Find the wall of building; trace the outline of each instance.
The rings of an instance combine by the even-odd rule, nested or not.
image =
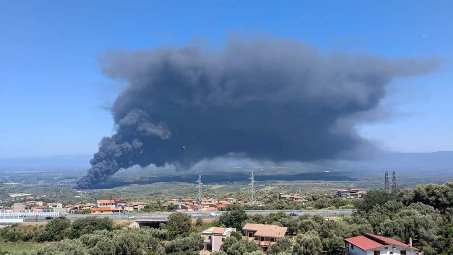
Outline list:
[[[401,255],[401,250],[403,249],[397,248],[393,248],[390,246],[389,245],[388,249],[383,249],[380,251],[380,255]],[[412,251],[410,250],[405,252],[408,255],[412,255],[416,254]],[[370,251],[369,255],[373,255],[375,253],[371,252]]]
[[[349,250],[348,254],[351,255],[374,255],[374,251],[365,251],[355,246],[353,250],[351,244],[347,244],[349,245]],[[396,247],[394,248],[391,246],[387,246],[387,249],[383,248],[380,252],[379,254],[382,255],[401,255],[401,251],[402,249]],[[414,251],[410,250],[408,251],[406,251],[406,255],[415,255]]]
[[[348,244],[349,248],[348,254],[351,255],[369,255],[369,253],[367,253],[367,252],[363,250],[358,247],[351,245],[353,244]]]
[[[223,243],[222,237],[223,239],[224,237],[220,235],[218,236],[219,235],[215,235],[213,236],[212,237],[212,249],[213,253],[215,251],[220,251],[221,247]]]

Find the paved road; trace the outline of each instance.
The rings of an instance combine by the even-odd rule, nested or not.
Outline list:
[[[248,210],[245,212],[249,215],[261,214],[262,215],[267,215],[271,213],[283,212],[287,214],[294,214],[298,216],[303,215],[317,215],[325,217],[333,216],[348,215],[352,214],[353,210],[349,209],[338,209],[334,210]],[[124,220],[147,221],[165,221],[168,217],[171,212],[152,212],[148,213],[135,213],[117,214],[113,214],[97,215],[103,217],[108,217],[114,220]],[[194,212],[185,212],[192,217],[213,218],[217,218],[224,212],[220,211],[216,212],[192,211]],[[69,214],[64,216],[71,220],[75,220],[81,218],[91,217],[94,215],[88,214]]]

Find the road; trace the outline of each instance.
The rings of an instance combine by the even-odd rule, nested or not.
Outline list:
[[[294,214],[298,216],[305,215],[318,215],[324,217],[335,216],[348,215],[352,214],[353,210],[349,209],[337,209],[333,210],[246,210],[247,215],[254,215],[258,214],[263,215],[267,215],[271,213],[283,212],[287,214]],[[112,214],[96,215],[102,217],[107,217],[113,220],[124,220],[147,221],[165,221],[168,217],[171,212],[151,212],[147,213],[140,213]],[[199,217],[204,218],[218,218],[224,211],[213,212],[197,211],[193,211],[191,212],[185,212],[193,218]],[[95,215],[89,214],[66,214],[65,217],[71,220],[75,220],[81,218],[91,217]]]

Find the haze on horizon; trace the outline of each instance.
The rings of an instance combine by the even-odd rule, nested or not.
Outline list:
[[[99,59],[110,51],[143,52],[168,47],[181,48],[191,44],[211,52],[226,48],[230,38],[275,38],[309,45],[317,49],[319,55],[372,56],[383,60],[413,59],[405,67],[410,77],[398,77],[398,71],[384,79],[386,84],[373,107],[360,109],[373,110],[373,114],[353,117],[362,119],[349,128],[365,141],[370,141],[385,151],[412,152],[453,151],[453,118],[448,118],[453,105],[449,97],[453,94],[453,79],[451,63],[453,50],[449,43],[453,38],[453,32],[447,27],[450,17],[448,11],[453,5],[449,0],[428,4],[421,1],[404,1],[377,4],[355,1],[339,4],[330,4],[296,1],[281,5],[251,1],[246,4],[211,2],[201,2],[196,5],[182,3],[177,7],[164,3],[138,1],[131,4],[114,2],[107,8],[102,8],[106,3],[56,3],[49,1],[24,3],[0,3],[0,31],[2,38],[0,68],[0,82],[2,86],[0,115],[4,117],[0,129],[0,158],[85,154],[94,153],[101,138],[115,133],[110,110],[115,100],[118,115],[118,95],[123,95],[134,75],[132,68],[142,68],[125,54],[114,71],[107,71],[108,77],[100,70],[107,64]],[[151,133],[165,138],[165,127],[149,121]],[[419,60],[429,59],[441,63],[411,71]],[[298,158],[263,153],[264,158],[282,160]],[[112,81],[112,76],[122,78]],[[277,48],[285,44],[275,43]],[[394,72],[391,67],[386,72]]]

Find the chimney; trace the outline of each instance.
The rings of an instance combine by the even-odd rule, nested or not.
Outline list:
[[[409,241],[409,246],[412,247],[413,246],[412,242],[412,238],[410,236]]]

